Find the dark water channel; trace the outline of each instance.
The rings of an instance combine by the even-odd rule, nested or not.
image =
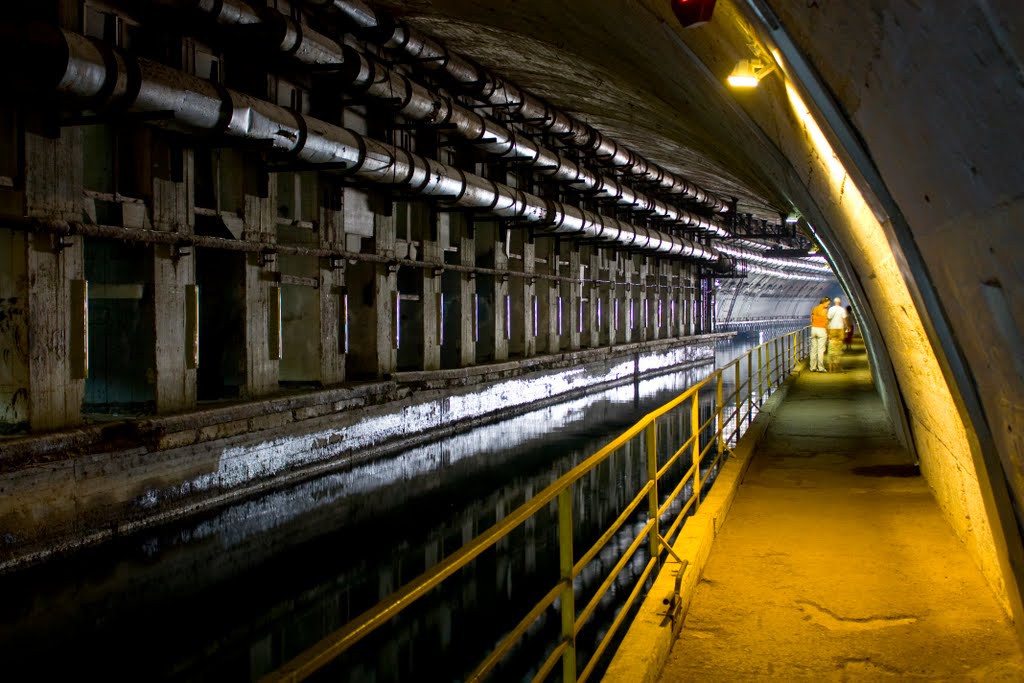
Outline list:
[[[6,680],[64,680],[68,679],[250,681],[272,670],[448,555],[500,519],[652,410],[714,370],[711,362],[598,392],[447,437],[436,443],[328,475],[184,522],[127,537],[0,579],[0,656]],[[558,578],[557,515],[553,505],[317,676],[319,680],[365,682],[461,680]],[[574,495],[577,557],[604,531],[644,482],[645,460],[639,441],[577,484]],[[519,681],[532,675],[559,637],[558,611],[548,610],[492,678]],[[580,660],[587,660],[647,559],[640,554],[624,571],[628,584],[613,589],[579,639]],[[577,580],[578,611],[610,569],[645,520],[640,513]],[[758,334],[744,333],[716,348],[716,362],[721,365],[757,344]],[[661,439],[687,438],[680,419],[680,430],[666,424]]]

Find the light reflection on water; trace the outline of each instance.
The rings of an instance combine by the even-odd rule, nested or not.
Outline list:
[[[713,366],[707,364],[598,392],[444,438],[435,443],[318,478],[229,507],[199,520],[113,543],[5,582],[0,641],[14,672],[20,665],[33,672],[127,674],[178,680],[249,680],[280,664],[440,560],[524,502],[645,414],[708,374]],[[329,678],[356,681],[422,680],[425,669],[436,679],[458,680],[557,578],[556,518],[553,506],[528,522],[448,584],[360,646],[330,672]],[[645,481],[643,451],[637,442],[581,480],[574,491],[577,555],[599,536]],[[511,681],[528,674],[557,636],[558,620],[545,615],[496,678]],[[638,515],[577,579],[577,609],[581,608],[643,524]],[[592,647],[614,615],[623,590],[612,590],[579,642],[582,651]],[[739,338],[715,349],[718,364],[756,343]],[[685,438],[687,425],[683,422],[663,425],[663,443]],[[623,573],[636,578],[646,558],[637,556]],[[67,653],[63,658],[44,657],[53,650]]]

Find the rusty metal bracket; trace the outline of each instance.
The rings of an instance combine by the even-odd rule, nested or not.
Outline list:
[[[659,535],[659,538],[662,543],[664,548],[676,559],[680,562],[680,567],[676,574],[672,593],[662,601],[666,608],[665,617],[671,625],[673,637],[677,636],[682,627],[682,601],[680,596],[682,579],[685,572],[688,567],[688,561],[681,558],[674,552],[664,538]]]

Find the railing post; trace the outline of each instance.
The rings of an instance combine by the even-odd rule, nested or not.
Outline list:
[[[724,451],[724,445],[723,441],[724,433],[724,411],[723,388],[723,371],[719,370],[717,374],[716,391],[716,415],[717,437],[717,455],[719,459]]]
[[[657,475],[658,471],[657,448],[657,433],[656,420],[652,420],[645,430],[646,444],[646,455],[648,479],[654,484],[648,494],[649,514],[650,518],[653,522],[649,535],[649,549],[650,557],[657,560],[660,556],[659,527],[659,501]]]
[[[738,358],[735,365],[735,416],[736,420],[735,439],[735,445],[737,445],[740,438],[742,414],[742,404],[741,381],[740,362]]]
[[[747,354],[747,374],[748,396],[747,402],[749,411],[748,414],[748,428],[749,428],[753,418],[753,386],[752,363],[753,352]]]
[[[777,336],[773,341],[775,364],[775,379],[774,386],[778,386],[780,382],[780,365],[781,359],[779,338]]]
[[[757,350],[758,352],[758,385],[757,383],[758,391],[758,402],[759,406],[763,404],[763,354],[764,346],[759,346]]]
[[[794,370],[798,362],[798,332],[794,332],[792,336],[792,346],[793,350],[792,365],[792,370]]]
[[[563,584],[560,599],[562,639],[568,644],[562,657],[563,671],[563,683],[576,683],[575,620],[574,582],[573,569],[574,564],[573,537],[572,485],[559,493],[558,501],[560,561],[560,574]]]
[[[698,508],[700,504],[700,491],[701,487],[700,472],[700,454],[701,450],[700,439],[699,393],[699,389],[695,390],[692,398],[691,415],[691,433],[693,436],[692,459],[694,470],[694,496],[695,504]]]

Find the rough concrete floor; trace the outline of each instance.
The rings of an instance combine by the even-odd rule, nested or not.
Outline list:
[[[933,680],[952,681],[1024,681],[1024,660],[1013,629],[966,550],[943,517],[928,488],[897,441],[872,383],[862,347],[847,354],[845,374],[801,373],[754,458],[712,553],[660,681],[812,680],[817,681]]]

